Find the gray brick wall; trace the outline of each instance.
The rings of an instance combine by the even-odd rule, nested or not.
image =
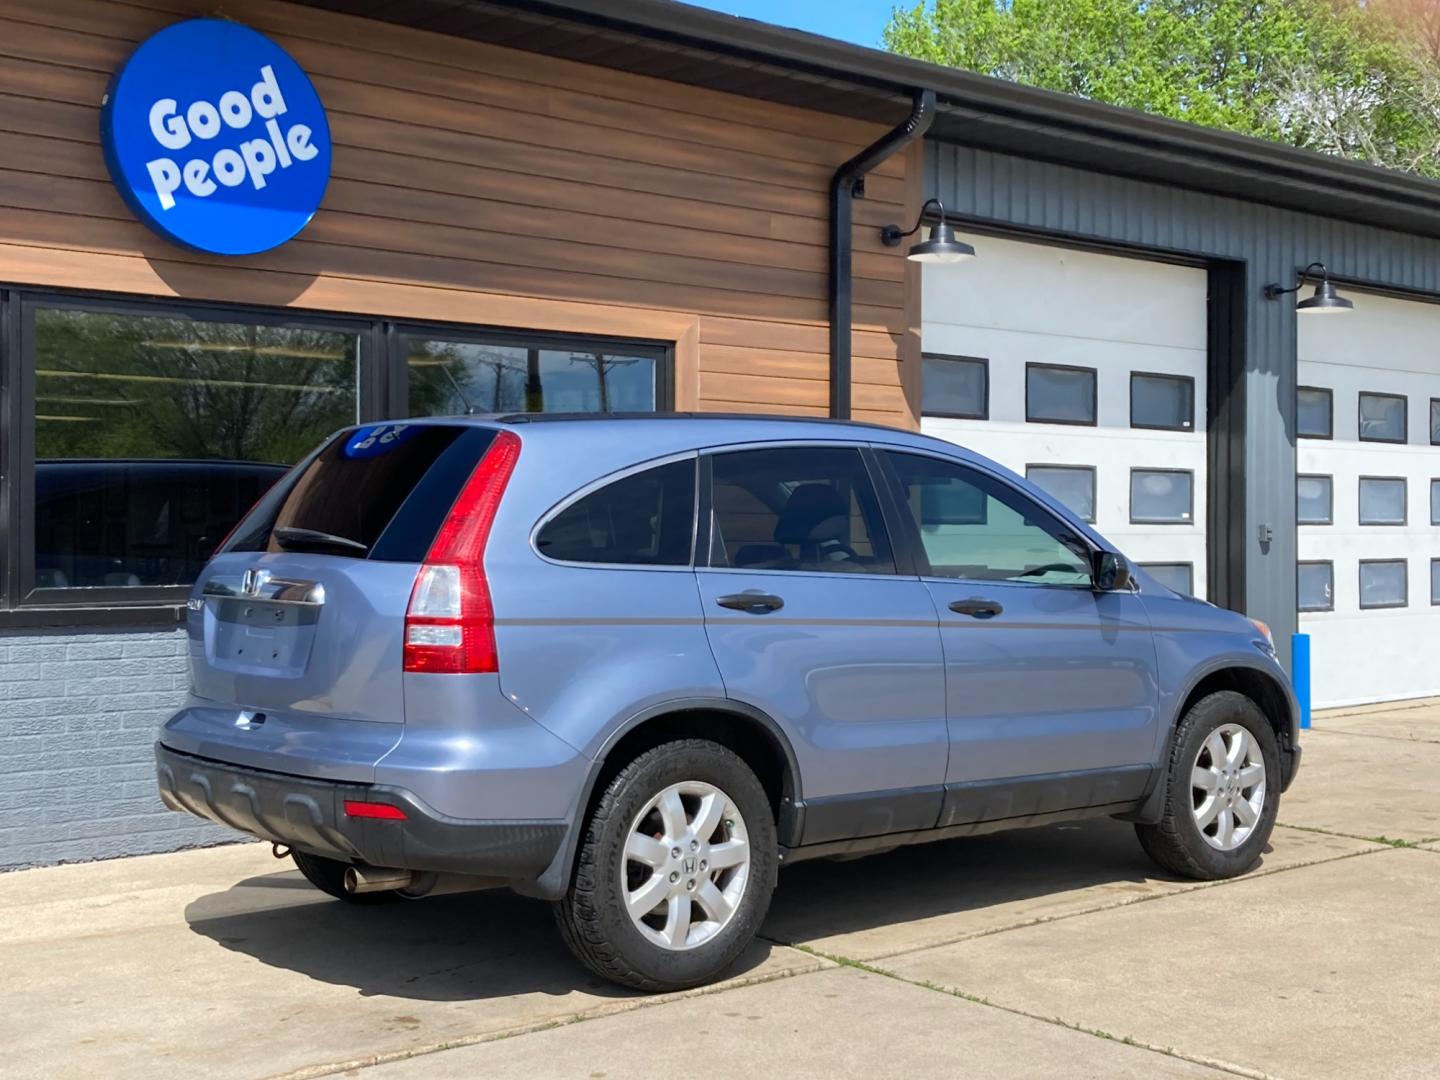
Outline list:
[[[235,832],[165,809],[155,790],[152,747],[159,728],[182,700],[187,683],[185,634],[180,630],[31,631],[0,634],[0,869],[176,850],[239,839]]]

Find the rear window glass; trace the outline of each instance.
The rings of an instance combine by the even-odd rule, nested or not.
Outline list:
[[[340,433],[257,506],[238,531],[226,550],[257,551],[299,551],[392,561],[421,561],[459,491],[495,435],[485,428],[420,424],[368,425]]]
[[[564,561],[609,564],[646,565],[688,565],[691,560],[695,506],[695,458],[662,465],[626,476],[602,487],[566,507],[542,527],[536,539],[537,549],[548,558]]]

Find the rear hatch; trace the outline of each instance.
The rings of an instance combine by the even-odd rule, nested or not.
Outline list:
[[[495,429],[459,424],[373,424],[338,433],[257,503],[201,574],[189,602],[188,621],[193,701],[167,727],[162,740],[174,749],[281,772],[369,780],[375,763],[398,741],[404,718],[402,661],[405,612],[419,566],[461,487],[494,438]]]

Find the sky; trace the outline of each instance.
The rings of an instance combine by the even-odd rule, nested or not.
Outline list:
[[[880,47],[883,29],[889,19],[892,8],[896,6],[913,6],[915,0],[686,0],[699,6],[792,28],[801,29],[871,47]]]

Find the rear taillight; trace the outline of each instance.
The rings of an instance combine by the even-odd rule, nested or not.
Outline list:
[[[518,458],[521,440],[513,432],[501,431],[476,466],[438,532],[415,581],[406,614],[404,632],[404,670],[408,672],[464,673],[495,672],[498,668],[491,600],[483,564],[485,549],[498,505]]]

